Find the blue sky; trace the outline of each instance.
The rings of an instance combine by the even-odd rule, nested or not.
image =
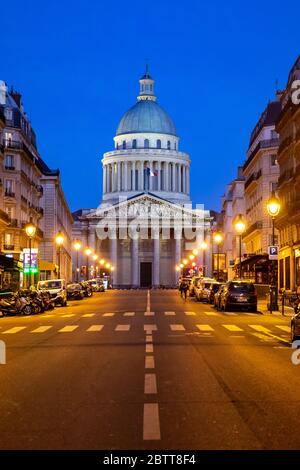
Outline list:
[[[287,1],[284,5],[278,1],[208,1],[154,0],[150,2],[128,1],[64,0],[47,2],[14,0],[1,6],[1,44],[2,54],[0,78],[22,93],[24,105],[37,134],[40,153],[49,166],[61,169],[62,181],[66,196],[72,210],[84,207],[95,207],[99,204],[102,190],[101,157],[104,152],[112,149],[115,130],[122,115],[135,101],[138,91],[138,82],[148,57],[159,102],[172,116],[181,139],[181,150],[189,152],[192,160],[191,192],[194,203],[204,203],[207,208],[218,209],[225,185],[235,177],[237,165],[243,164],[251,130],[267,102],[274,97],[276,79],[283,88],[290,69],[300,52],[299,2]]]

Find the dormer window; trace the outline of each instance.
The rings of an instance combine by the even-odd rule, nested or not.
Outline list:
[[[5,111],[5,118],[10,121],[13,119],[13,113],[12,109],[8,108],[6,108]]]

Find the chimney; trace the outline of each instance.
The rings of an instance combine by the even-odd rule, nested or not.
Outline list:
[[[12,90],[11,90],[10,94],[13,98],[19,108],[21,108],[21,101],[22,95],[16,91]]]
[[[4,81],[0,80],[0,105],[5,105],[6,103],[6,99],[7,87]]]

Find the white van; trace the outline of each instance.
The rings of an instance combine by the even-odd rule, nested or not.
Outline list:
[[[55,298],[55,303],[64,306],[68,305],[67,304],[66,281],[63,279],[53,279],[51,280],[39,281],[37,285],[37,290],[45,291],[49,292],[52,298]]]

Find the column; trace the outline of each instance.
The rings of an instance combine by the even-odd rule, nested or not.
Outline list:
[[[151,160],[149,163],[150,172],[149,181],[149,191],[152,191],[153,189],[153,176],[151,176],[151,174],[153,170],[153,163]]]
[[[106,169],[107,169],[106,165],[103,165],[103,194],[105,194],[107,192],[106,187]]]
[[[120,192],[121,190],[121,162],[118,162],[117,165],[117,191]]]
[[[144,191],[144,163],[145,162],[141,161],[139,167],[139,190]]]
[[[111,229],[110,232],[110,258],[111,263],[114,267],[113,276],[113,283],[115,287],[117,284],[118,269],[117,264],[117,233],[115,229]]]
[[[178,192],[180,192],[181,194],[182,190],[181,182],[182,180],[182,166],[180,163],[178,166]]]
[[[183,192],[185,195],[186,191],[186,165],[183,165]]]
[[[169,191],[169,164],[170,163],[166,162],[164,164],[165,175],[164,182],[164,189],[165,191]]]
[[[157,163],[158,181],[158,185],[157,187],[158,191],[161,191],[161,163],[159,160]]]
[[[172,172],[172,191],[175,192],[176,190],[176,164],[174,163],[171,164]]]
[[[137,287],[139,286],[138,273],[139,262],[138,243],[138,238],[135,238],[131,240],[131,258],[132,270],[131,283],[132,287]]]
[[[181,254],[182,244],[182,231],[181,229],[179,230],[175,228],[174,230],[175,246],[175,266],[180,264],[181,263],[181,259],[182,253]],[[177,272],[175,269],[175,285],[176,283],[177,285],[180,274],[180,271]],[[173,265],[173,269],[175,268]]]
[[[154,240],[153,238],[153,242],[154,246],[153,263],[153,286],[155,287],[159,287],[160,283],[160,236],[159,229],[157,229],[153,231]]]
[[[124,190],[127,191],[128,191],[128,163],[126,160],[124,163]]]
[[[135,175],[136,163],[137,162],[133,161],[131,166],[132,166],[131,176],[132,180],[132,189],[133,191],[136,190],[135,180],[136,182]]]

